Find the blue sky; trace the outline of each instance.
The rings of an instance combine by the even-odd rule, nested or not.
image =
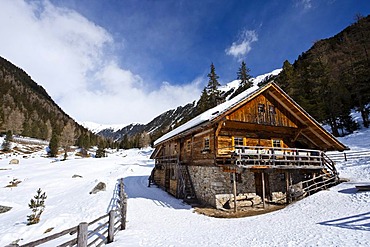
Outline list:
[[[253,76],[259,75],[281,67],[283,62],[287,59],[292,62],[304,51],[310,48],[314,41],[334,35],[353,22],[356,12],[365,15],[370,14],[370,2],[364,0],[360,1],[352,0],[316,0],[290,0],[250,1],[216,0],[212,1],[204,0],[172,0],[110,1],[90,0],[68,1],[52,0],[54,4],[74,9],[110,32],[118,44],[116,52],[122,54],[120,61],[121,65],[137,74],[141,74],[145,80],[150,80],[156,82],[169,81],[173,83],[187,83],[200,74],[208,72],[210,63],[214,62],[221,81],[226,82],[234,79],[241,60],[245,60]],[[229,56],[226,51],[233,43],[238,44],[250,42],[250,51]]]
[[[251,1],[217,0],[213,1],[201,0],[104,0],[57,0],[43,1],[3,0],[0,5],[6,15],[0,16],[0,30],[7,39],[0,40],[0,55],[21,67],[49,92],[53,99],[70,115],[78,121],[89,121],[108,124],[128,124],[134,122],[145,123],[164,111],[197,100],[202,89],[207,83],[207,74],[212,61],[222,84],[234,80],[242,59],[251,70],[251,76],[260,75],[281,67],[285,60],[292,62],[303,52],[309,49],[315,41],[335,35],[353,22],[356,14],[370,15],[370,0],[287,0]]]

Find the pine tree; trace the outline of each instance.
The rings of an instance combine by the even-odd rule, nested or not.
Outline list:
[[[253,86],[253,82],[251,80],[252,77],[249,75],[250,69],[246,67],[246,63],[243,61],[242,60],[241,66],[238,71],[237,74],[237,79],[240,80],[240,86],[245,90]]]
[[[241,66],[238,71],[237,74],[237,79],[240,80],[239,86],[235,91],[229,98],[230,99],[234,98],[236,96],[242,92],[248,89],[253,86],[253,82],[251,80],[252,77],[249,75],[250,69],[246,67],[246,63],[243,61],[242,60]]]
[[[42,214],[45,208],[45,201],[47,198],[47,197],[44,191],[43,194],[41,189],[40,187],[37,191],[37,193],[34,197],[34,199],[31,199],[29,205],[28,205],[31,210],[32,210],[32,214],[27,216],[27,221],[28,221],[27,225],[30,225],[39,223],[41,214]]]
[[[57,134],[55,132],[57,131],[53,131],[51,139],[49,143],[49,156],[52,157],[56,157],[58,153],[59,142],[59,138]]]
[[[296,76],[295,73],[293,66],[288,60],[285,60],[283,64],[283,68],[282,70],[276,79],[276,83],[286,92],[291,96],[293,97],[293,91],[295,79]]]
[[[220,83],[218,81],[219,76],[216,73],[214,64],[212,63],[210,67],[210,73],[207,75],[209,79],[208,84],[206,88],[207,93],[208,97],[208,106],[207,108],[209,109],[216,106],[221,103],[222,103],[221,93],[218,88],[220,85]]]
[[[199,100],[197,103],[196,108],[196,115],[200,114],[204,112],[210,108],[209,105],[209,94],[208,96],[206,86],[203,90]]]
[[[98,149],[96,151],[95,158],[99,158],[106,157],[106,153],[105,148],[107,147],[107,143],[105,138],[102,138],[99,143],[98,145]]]

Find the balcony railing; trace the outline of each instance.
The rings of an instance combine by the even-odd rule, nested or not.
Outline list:
[[[305,167],[318,168],[324,168],[323,152],[319,150],[304,149],[288,148],[266,147],[260,146],[235,146],[233,157],[237,166],[244,167],[256,166],[260,165],[271,166],[299,166],[303,168]]]

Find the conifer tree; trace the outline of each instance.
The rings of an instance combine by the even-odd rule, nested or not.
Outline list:
[[[250,69],[246,67],[246,64],[243,60],[237,74],[237,79],[240,80],[239,86],[235,91],[230,97],[231,100],[233,98],[242,92],[253,86],[253,82],[251,80],[252,77],[249,75]]]
[[[106,143],[103,142],[105,141],[100,141],[98,145],[98,149],[96,151],[95,158],[99,158],[106,157],[106,154],[105,149]]]
[[[209,101],[209,94],[208,96],[206,86],[203,90],[199,100],[197,103],[196,108],[196,115],[203,113],[205,111],[210,108],[208,103]]]
[[[59,138],[57,134],[53,131],[51,139],[49,143],[49,156],[52,157],[56,157],[58,153],[59,142]]]
[[[246,67],[246,63],[243,61],[242,60],[241,66],[238,71],[237,74],[237,79],[240,80],[240,86],[245,90],[253,86],[253,84],[251,80],[252,77],[249,75],[250,69]]]
[[[214,64],[212,63],[210,67],[210,72],[207,76],[209,79],[208,84],[206,88],[207,93],[208,97],[208,106],[207,108],[209,109],[216,106],[222,102],[221,95],[221,93],[218,88],[220,85],[220,83],[218,81],[219,76],[216,73]]]
[[[31,199],[29,205],[28,205],[31,210],[32,210],[32,214],[27,216],[27,221],[28,221],[27,225],[30,225],[39,223],[41,214],[42,214],[45,208],[45,201],[47,198],[47,197],[44,191],[43,194],[41,189],[40,187],[37,191],[37,193],[34,197],[34,199]]]

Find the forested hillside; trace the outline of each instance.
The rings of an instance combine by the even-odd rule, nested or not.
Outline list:
[[[356,22],[333,37],[315,42],[313,46],[307,51],[301,54],[295,62],[291,64],[286,60],[283,65],[283,71],[279,74],[275,80],[283,89],[311,115],[320,122],[330,125],[332,132],[336,137],[346,133],[350,133],[358,127],[351,117],[350,112],[354,109],[361,112],[364,127],[369,127],[370,91],[370,16],[365,17],[357,16]]]
[[[78,140],[83,143],[87,143],[91,142],[96,143],[96,136],[86,129],[79,125],[62,110],[51,98],[44,89],[32,80],[30,76],[26,74],[23,70],[17,67],[5,59],[0,56],[0,133],[10,132],[15,134],[47,140],[51,139],[53,134],[59,137],[64,132],[71,131],[75,134],[72,135],[73,141]]]

